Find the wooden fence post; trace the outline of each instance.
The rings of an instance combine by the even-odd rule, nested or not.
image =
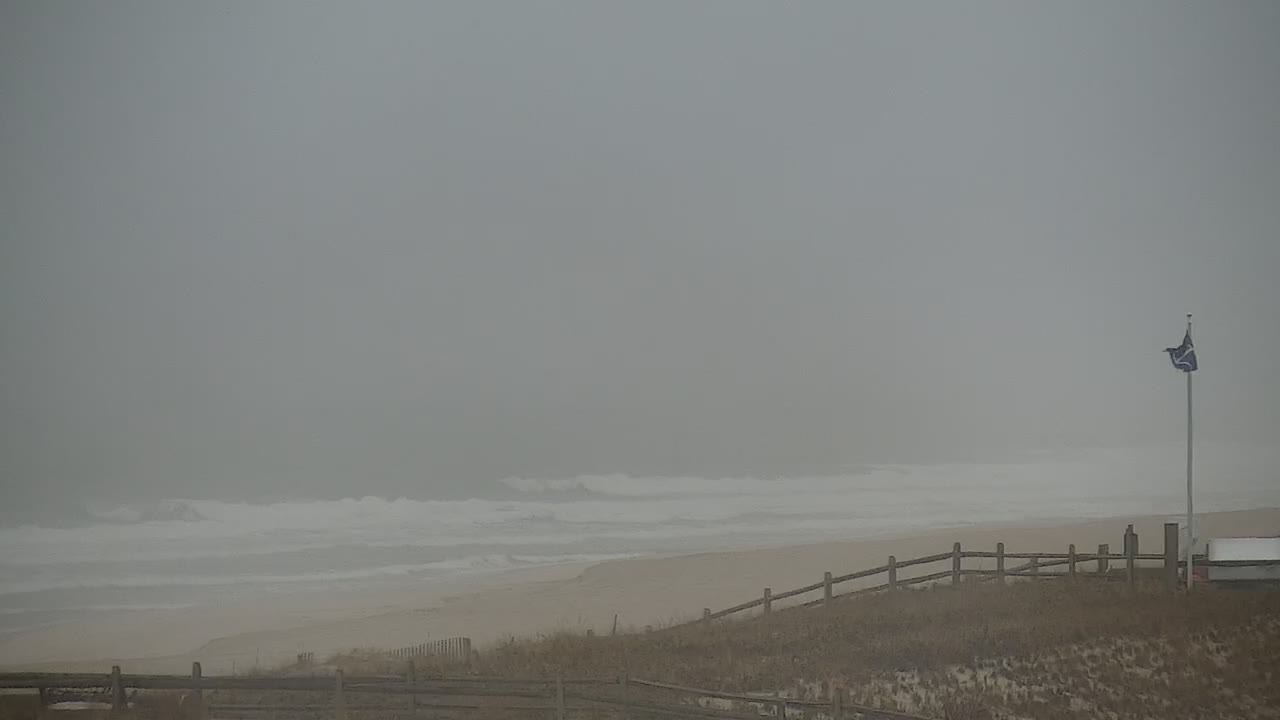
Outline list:
[[[1003,542],[998,542],[996,548],[996,571],[998,580],[1002,585],[1005,581],[1005,546]]]
[[[335,691],[334,700],[335,716],[336,720],[346,720],[347,715],[346,711],[346,707],[343,670],[338,668],[335,672]]]
[[[767,614],[771,613],[772,607],[772,597],[771,588],[766,587],[763,591],[763,612]]]
[[[951,579],[952,585],[958,587],[960,582],[961,574],[962,551],[960,542],[956,542],[953,546],[952,557],[952,562]]]
[[[194,720],[206,720],[208,713],[202,687],[202,665],[198,662],[193,662],[191,672],[192,682],[194,689],[191,697],[194,703]]]
[[[1136,534],[1131,536],[1131,539],[1126,548],[1126,571],[1127,581],[1130,586],[1134,585],[1136,581],[1136,560],[1137,538]]]
[[[832,702],[831,713],[833,720],[841,720],[843,717],[843,699],[844,689],[838,685],[833,687],[831,700]]]
[[[1136,555],[1138,552],[1138,535],[1133,529],[1133,525],[1129,524],[1126,528],[1124,539],[1124,552],[1127,556],[1131,551]]]
[[[416,679],[415,667],[413,659],[406,661],[405,680],[406,685],[410,688],[415,684]],[[416,708],[417,702],[416,695],[409,693],[409,707],[411,711]]]
[[[890,555],[888,559],[888,586],[890,590],[895,590],[897,587],[897,569],[896,556]]]
[[[465,636],[462,640],[462,649],[465,654],[465,670],[469,673],[473,671],[473,654],[471,638]],[[616,631],[616,615],[615,617],[615,633]]]
[[[120,666],[116,665],[111,668],[111,683],[110,692],[112,709],[113,713],[119,712],[127,708],[127,700],[122,679]]]
[[[556,676],[555,685],[555,699],[557,716],[557,720],[565,720],[566,716],[566,711],[564,691],[563,678],[562,673],[558,672]]]
[[[1170,590],[1177,590],[1179,586],[1179,571],[1178,555],[1179,535],[1177,523],[1164,523],[1164,565],[1166,584]]]
[[[1097,573],[1104,576],[1108,574],[1109,570],[1109,544],[1100,544],[1098,548]]]
[[[629,716],[629,671],[624,671],[621,681],[621,698],[622,702],[621,713],[622,720],[628,720]]]
[[[828,607],[832,604],[833,594],[833,590],[832,573],[828,571],[824,573],[824,591],[823,602],[824,606]]]
[[[1074,544],[1070,544],[1068,550],[1068,575],[1070,580],[1075,580],[1077,576],[1077,560],[1076,547]]]
[[[1034,575],[1039,575],[1039,559],[1036,557],[1032,557],[1029,562],[1028,572]]]
[[[705,626],[709,626],[711,621],[711,608],[703,608],[702,623]]]

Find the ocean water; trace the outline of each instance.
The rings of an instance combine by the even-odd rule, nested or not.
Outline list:
[[[75,527],[0,527],[0,635],[123,609],[172,608],[290,593],[375,588],[414,588],[465,575],[564,563],[591,562],[646,554],[694,552],[866,537],[971,524],[1035,522],[1057,519],[1181,513],[1185,504],[1184,450],[1175,447],[1029,455],[1007,463],[873,466],[844,474],[814,477],[732,478],[595,476],[570,478],[507,478],[486,489],[487,499],[441,500],[372,497],[262,504],[176,499],[89,508],[92,520]],[[1197,510],[1211,511],[1280,506],[1280,450],[1209,445],[1197,449]]]

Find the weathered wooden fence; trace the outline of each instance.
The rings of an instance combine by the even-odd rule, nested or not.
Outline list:
[[[190,676],[125,675],[117,665],[110,674],[0,673],[0,689],[26,689],[39,691],[42,705],[47,691],[74,689],[100,689],[106,692],[114,714],[124,717],[146,715],[138,711],[138,695],[131,703],[128,691],[186,691],[181,700],[182,716],[193,719],[295,715],[346,720],[353,714],[366,714],[371,717],[411,717],[425,713],[475,711],[480,718],[498,711],[521,711],[560,720],[576,717],[661,717],[757,720],[762,716],[796,720],[838,720],[845,718],[901,720],[929,720],[920,716],[850,703],[843,688],[830,688],[821,700],[788,698],[776,694],[740,694],[693,688],[632,678],[528,679],[464,677],[419,679],[409,672],[404,676],[345,677],[340,670],[331,676],[293,677],[203,677],[197,662]],[[253,702],[223,702],[234,692],[285,693],[274,698],[264,695]]]
[[[777,603],[821,591],[821,596],[798,604],[804,607],[827,606],[838,600],[863,594],[894,590],[908,586],[949,581],[958,586],[966,576],[1002,582],[1007,578],[1053,579],[1091,579],[1135,583],[1139,575],[1155,569],[1150,566],[1143,568],[1138,563],[1160,562],[1158,576],[1171,589],[1182,587],[1178,579],[1186,564],[1178,550],[1178,524],[1171,523],[1164,525],[1164,549],[1160,554],[1144,554],[1139,552],[1138,536],[1129,525],[1124,534],[1123,553],[1111,553],[1109,544],[1100,544],[1095,553],[1079,553],[1073,543],[1065,553],[1007,552],[1003,543],[998,543],[993,551],[964,549],[956,542],[950,552],[903,560],[891,555],[884,565],[837,576],[827,571],[822,581],[780,593],[764,588],[760,597],[716,612],[704,607],[700,619],[684,624],[707,623],[758,608],[764,613],[771,613]],[[1210,562],[1202,554],[1193,557],[1193,567],[1270,564],[1278,561]],[[898,574],[908,568],[949,562],[947,569],[904,578]],[[880,576],[886,577],[884,582],[843,592],[836,592],[837,585]],[[994,560],[992,569],[964,567],[964,559]],[[1026,561],[1009,568],[1009,561]],[[1064,569],[1045,572],[1054,568]]]
[[[407,646],[386,651],[391,657],[403,659],[411,659],[431,657],[453,662],[470,663],[473,654],[471,637],[456,637],[442,639],[411,646]],[[296,666],[301,668],[310,667],[315,664],[315,652],[303,652],[296,655]]]
[[[466,662],[470,660],[472,653],[472,642],[470,637],[454,637],[391,650],[392,657],[403,658],[436,657],[447,660]]]

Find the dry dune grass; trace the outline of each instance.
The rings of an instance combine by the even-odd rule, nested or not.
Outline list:
[[[824,610],[787,610],[749,620],[610,637],[590,637],[568,633],[508,642],[480,655],[471,671],[492,676],[631,676],[715,689],[748,692],[781,690],[791,695],[824,700],[831,683],[846,687],[854,702],[954,718],[1083,718],[1280,717],[1280,592],[1199,589],[1190,596],[1170,593],[1155,584],[1135,589],[1116,583],[1044,581],[1001,586],[975,583],[858,598]],[[403,672],[405,666],[368,653],[334,660],[362,672]],[[420,662],[417,671],[424,674],[460,672],[461,668]]]

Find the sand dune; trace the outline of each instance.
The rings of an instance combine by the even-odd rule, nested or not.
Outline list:
[[[207,674],[282,663],[303,650],[323,654],[359,647],[398,647],[455,635],[466,635],[482,646],[506,638],[561,630],[609,632],[615,613],[624,629],[696,617],[703,607],[721,608],[757,597],[766,585],[777,592],[818,581],[826,570],[838,574],[884,563],[891,553],[901,559],[942,552],[958,541],[970,548],[992,548],[1002,540],[1010,551],[1064,552],[1070,542],[1086,553],[1105,541],[1118,553],[1125,525],[1134,523],[1145,552],[1160,552],[1165,515],[1082,522],[1064,522],[1038,527],[992,526],[953,528],[925,534],[729,552],[614,561],[590,566],[562,566],[507,573],[400,592],[299,595],[252,603],[212,603],[204,608],[123,613],[108,623],[70,623],[13,635],[0,643],[0,665],[9,668],[102,671],[117,663],[132,672],[187,672],[192,661],[201,661]],[[1280,533],[1280,508],[1201,515],[1202,533],[1207,537]]]

